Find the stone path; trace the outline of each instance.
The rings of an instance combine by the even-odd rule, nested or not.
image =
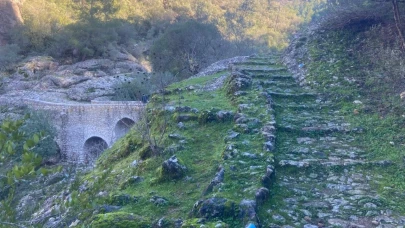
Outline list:
[[[272,58],[260,58],[256,57],[238,65],[238,70],[252,77],[255,85],[271,96],[276,118],[276,148],[275,152],[276,166],[276,180],[270,190],[271,200],[260,208],[260,222],[263,227],[303,227],[307,228],[326,227],[403,227],[405,223],[405,216],[396,216],[380,197],[372,185],[380,178],[368,172],[370,167],[378,165],[390,165],[385,162],[373,162],[367,161],[365,156],[367,152],[352,145],[355,134],[361,134],[361,129],[354,128],[347,123],[334,106],[315,91],[301,87],[295,81],[292,75],[283,67],[275,65],[276,61]]]

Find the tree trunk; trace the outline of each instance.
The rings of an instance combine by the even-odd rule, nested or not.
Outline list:
[[[401,43],[401,47],[402,51],[405,51],[405,41],[400,25],[401,27],[401,21],[398,4],[398,0],[392,0],[393,10],[394,15],[395,23],[397,30],[399,38]]]

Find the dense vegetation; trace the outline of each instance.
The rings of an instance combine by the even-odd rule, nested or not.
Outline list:
[[[112,0],[74,1],[70,0],[54,1],[35,0],[24,2],[21,8],[24,23],[9,34],[10,47],[4,48],[7,58],[0,62],[0,67],[7,67],[17,59],[18,54],[25,55],[35,52],[49,55],[69,62],[110,56],[115,49],[123,48],[139,59],[145,58],[152,61],[154,68],[159,71],[169,71],[176,75],[189,76],[213,62],[222,58],[251,53],[255,50],[271,48],[281,49],[287,46],[289,35],[295,31],[301,23],[309,21],[316,7],[322,1],[285,1],[281,0],[273,1],[262,0],[258,1],[245,0],[231,1],[207,1],[187,0],[177,1],[165,0],[135,1]],[[176,62],[167,65],[167,56],[175,56]],[[186,22],[193,19],[194,23]],[[184,40],[178,40],[181,36]]]

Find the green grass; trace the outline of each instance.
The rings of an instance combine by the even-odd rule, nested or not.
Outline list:
[[[187,106],[195,108],[199,110],[208,110],[214,108],[219,108],[222,110],[234,110],[235,108],[230,102],[227,97],[225,91],[222,89],[215,91],[207,92],[193,91],[189,91],[171,95],[167,96],[170,100],[169,104],[176,106]]]
[[[183,88],[190,86],[197,86],[199,87],[205,85],[205,84],[214,80],[224,75],[228,71],[223,71],[210,75],[199,77],[194,77],[177,82],[172,84],[167,87],[168,90],[173,90]]]

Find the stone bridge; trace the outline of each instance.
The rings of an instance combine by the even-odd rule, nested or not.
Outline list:
[[[74,103],[70,104],[60,103],[54,103],[35,100],[25,100],[24,103],[34,110],[44,110],[51,114],[51,120],[56,128],[58,133],[56,141],[60,149],[63,158],[70,162],[83,163],[87,164],[95,160],[103,150],[113,145],[116,140],[125,135],[135,122],[139,120],[140,112],[144,109],[145,105],[141,102],[108,101],[87,103]]]

